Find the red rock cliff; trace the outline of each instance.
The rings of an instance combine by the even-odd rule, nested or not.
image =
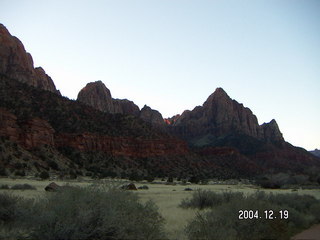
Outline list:
[[[148,157],[157,156],[180,155],[186,154],[189,151],[186,142],[173,138],[168,138],[148,139],[128,137],[120,137],[100,136],[96,134],[89,133],[79,134],[68,134],[64,133],[56,134],[54,130],[47,121],[37,118],[26,121],[18,121],[16,116],[5,109],[0,109],[0,136],[4,136],[9,137],[9,139],[20,144],[28,149],[43,145],[48,145],[57,147],[62,146],[69,146],[82,151],[100,151],[117,156],[118,155],[132,157]]]
[[[9,137],[10,140],[20,144],[26,148],[29,149],[43,145],[49,145],[54,146],[54,130],[47,121],[43,120],[39,118],[34,118],[30,120],[20,122],[17,121],[17,117],[13,114],[4,109],[0,109],[0,136],[4,136]]]
[[[33,86],[59,94],[61,93],[56,90],[55,86],[52,80],[45,72],[41,67],[35,68],[34,69],[32,56],[28,53],[26,51],[21,41],[17,38],[11,35],[4,25],[0,24],[0,74],[2,74]]]

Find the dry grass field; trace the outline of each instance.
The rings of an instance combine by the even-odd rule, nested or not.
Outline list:
[[[231,191],[237,191],[249,194],[261,189],[257,186],[240,184],[236,185],[213,184],[203,185],[196,185],[192,184],[184,185],[179,184],[173,185],[168,185],[163,182],[151,183],[141,182],[139,183],[135,183],[137,187],[144,185],[148,186],[149,190],[139,190],[134,192],[139,195],[142,202],[150,200],[154,201],[158,207],[159,211],[166,221],[165,229],[170,239],[187,239],[184,233],[184,229],[186,225],[196,214],[198,210],[192,209],[184,209],[179,207],[179,205],[183,199],[190,197],[194,191],[185,191],[184,188],[190,188],[194,190],[201,189],[211,190],[216,192]],[[29,184],[37,188],[34,190],[12,190],[0,189],[0,192],[11,192],[12,194],[21,196],[25,198],[40,198],[46,194],[51,194],[44,191],[44,189],[49,183],[53,181],[60,185],[68,184],[72,186],[87,186],[91,184],[112,184],[121,186],[125,181],[119,180],[92,180],[88,178],[70,181],[54,180],[49,180],[43,181],[25,178],[16,179],[10,178],[0,178],[0,186],[5,185],[11,187],[17,184]],[[306,194],[314,196],[318,199],[320,199],[320,190],[307,190],[299,189],[294,191],[291,189],[278,190],[261,190],[266,192],[281,193],[291,193]]]

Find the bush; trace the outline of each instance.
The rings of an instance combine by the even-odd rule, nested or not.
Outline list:
[[[15,171],[14,175],[17,176],[23,176],[21,177],[26,176],[25,171],[23,170],[19,171]]]
[[[0,169],[0,176],[8,176],[8,174],[6,170],[7,169],[1,168]]]
[[[259,191],[249,196],[245,196],[241,193],[232,193],[228,192],[219,194],[207,191],[199,191],[198,189],[190,200],[185,200],[180,204],[185,207],[196,207],[200,209],[204,206],[210,206],[212,210],[204,212],[200,212],[187,226],[185,231],[190,239],[284,239],[290,239],[291,236],[303,230],[320,221],[320,216],[318,215],[320,208],[320,201],[311,196],[306,195],[288,194],[267,194]],[[258,210],[260,218],[256,219],[249,219],[239,220],[239,210]],[[271,220],[265,219],[264,214],[264,210],[273,210],[274,214],[278,218]],[[280,219],[278,212],[280,210],[288,210],[289,214],[289,219]]]
[[[6,193],[1,193],[0,196],[0,226],[9,227],[16,223],[20,220],[22,215],[27,215],[26,213],[28,210],[31,205],[32,207],[32,201],[30,200],[25,200],[25,202],[22,198]]]
[[[48,172],[44,171],[42,171],[39,176],[42,180],[48,179],[50,176]]]
[[[9,186],[6,184],[2,184],[4,185],[0,185],[0,189],[9,189]]]
[[[173,183],[173,177],[168,177],[167,182],[168,183]]]
[[[16,207],[19,198],[15,196],[8,194],[0,194],[0,223],[1,225],[5,225],[11,222],[15,219],[16,219]]]
[[[144,204],[139,203],[137,196],[129,192],[117,190],[113,188],[92,187],[82,188],[74,187],[72,188],[64,188],[60,191],[46,195],[45,199],[40,199],[32,205],[30,212],[24,214],[20,214],[20,219],[24,221],[25,225],[21,225],[19,229],[23,228],[23,236],[22,237],[35,240],[39,239],[62,239],[66,240],[73,239],[93,239],[97,240],[102,239],[162,239],[165,237],[163,231],[163,218],[160,216],[154,203],[150,201]],[[2,204],[0,196],[0,220],[2,210],[14,209],[10,204],[7,206]],[[9,201],[7,202],[15,204],[19,203],[19,198],[16,202]],[[8,215],[16,216],[13,213]]]
[[[56,170],[60,170],[59,166],[58,165],[55,161],[52,160],[48,160],[48,165],[51,169]]]
[[[200,182],[200,178],[197,176],[192,176],[189,180],[189,182],[196,184],[198,184]]]
[[[17,184],[13,186],[10,188],[13,190],[35,190],[37,189],[33,186],[29,184]]]

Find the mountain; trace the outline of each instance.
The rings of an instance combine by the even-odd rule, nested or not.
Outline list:
[[[17,38],[11,35],[4,25],[0,24],[0,74],[13,78],[32,86],[59,94],[60,93],[56,88],[52,80],[45,72],[43,68],[39,67],[34,68],[32,56],[26,52],[24,47],[21,41]]]
[[[112,98],[110,90],[106,87],[102,81],[92,82],[87,84],[78,94],[77,101],[81,102],[98,110],[109,113],[114,113],[127,114],[139,117],[145,121],[155,126],[159,126],[160,127],[164,125],[164,121],[161,114],[157,111],[152,109],[146,105],[140,110],[138,106],[133,102],[126,99],[114,99]]]
[[[316,150],[310,151],[309,152],[315,156],[320,157],[320,150],[318,149],[314,149]]]
[[[89,83],[80,91],[76,101],[61,96],[56,89],[52,80],[42,69],[34,68],[31,55],[26,52],[21,42],[13,36],[1,25],[0,38],[0,158],[0,175],[33,175],[43,171],[62,176],[83,175],[101,177],[111,176],[126,177],[134,176],[147,177],[162,177],[171,176],[185,178],[193,177],[206,178],[237,178],[242,177],[251,178],[263,173],[269,172],[290,171],[298,174],[308,167],[320,167],[320,160],[303,149],[292,146],[284,140],[275,119],[260,126],[251,110],[229,97],[222,88],[218,88],[203,104],[190,111],[186,111],[169,119],[163,119],[161,113],[145,105],[141,110],[132,101],[125,99],[113,99],[110,90],[100,81]]]
[[[175,116],[173,120],[168,120],[170,123],[170,127],[173,133],[185,139],[194,145],[199,146],[210,145],[224,137],[232,135],[246,135],[261,141],[274,142],[280,142],[284,141],[281,133],[275,120],[273,120],[260,126],[255,115],[251,111],[250,109],[245,107],[241,104],[234,100],[232,100],[222,88],[218,88],[207,99],[202,106],[197,106],[191,111],[186,110],[179,116]]]

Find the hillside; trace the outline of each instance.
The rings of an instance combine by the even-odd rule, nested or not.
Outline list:
[[[292,146],[284,140],[275,120],[259,126],[256,116],[250,110],[228,96],[222,88],[218,88],[203,105],[168,119],[163,119],[161,113],[147,106],[140,109],[132,101],[125,99],[113,99],[110,90],[100,81],[89,83],[81,90],[76,101],[61,96],[50,77],[41,69],[42,75],[34,68],[31,55],[25,51],[22,43],[15,37],[11,36],[4,26],[0,25],[1,48],[0,59],[3,64],[0,70],[0,175],[34,175],[44,171],[57,175],[73,177],[80,175],[101,177],[112,176],[138,178],[167,177],[171,176],[183,178],[197,177],[202,179],[213,178],[250,178],[268,172],[285,172],[302,173],[307,168],[320,166],[320,160],[303,149]]]

